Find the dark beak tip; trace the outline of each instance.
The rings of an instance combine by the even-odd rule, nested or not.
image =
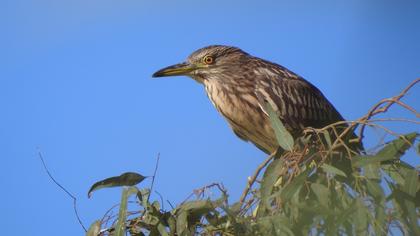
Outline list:
[[[164,70],[162,69],[160,70],[159,70],[152,74],[152,78],[164,77],[165,75]]]
[[[174,76],[185,75],[191,71],[195,69],[188,64],[186,63],[180,63],[178,64],[172,65],[161,69],[157,71],[153,74],[152,75],[153,78],[162,77],[169,77]]]

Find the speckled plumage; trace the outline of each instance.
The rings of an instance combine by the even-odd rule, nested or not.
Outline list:
[[[343,120],[343,118],[333,106],[317,88],[306,80],[287,69],[277,64],[252,56],[236,47],[214,45],[197,50],[188,57],[186,64],[196,66],[194,69],[185,74],[204,85],[208,96],[216,108],[227,121],[235,133],[242,139],[251,142],[264,151],[268,153],[275,151],[278,145],[266,111],[263,109],[265,101],[270,103],[290,133],[295,137],[299,136],[305,127],[320,128],[332,123]],[[205,56],[210,56],[215,60],[209,65],[205,65],[201,62]],[[158,71],[154,76],[161,76]]]

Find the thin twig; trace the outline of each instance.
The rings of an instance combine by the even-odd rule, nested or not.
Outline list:
[[[154,172],[152,179],[150,190],[150,192],[147,199],[147,202],[149,202],[150,196],[152,192],[154,184],[155,178],[159,163],[160,155],[160,153],[158,153],[155,167]]]
[[[376,119],[371,119],[368,121],[373,122],[389,122],[387,121],[391,122],[393,121],[400,122],[405,122],[417,124],[420,124],[420,121],[412,120],[413,119],[399,118],[380,118]]]
[[[195,195],[195,190],[187,196],[184,200],[185,201],[182,201],[180,205],[184,204],[184,203],[190,199],[191,197]]]
[[[374,116],[383,113],[387,112],[390,107],[394,104],[397,104],[413,113],[416,117],[420,117],[420,115],[415,109],[404,103],[400,101],[408,92],[413,86],[420,82],[420,77],[408,85],[404,90],[394,97],[383,99],[372,107],[366,115],[357,120],[353,121],[340,121],[326,126],[320,129],[308,129],[304,132],[311,132],[315,131],[316,134],[321,131],[327,130],[331,129],[335,134],[336,138],[331,148],[333,150],[340,147],[344,147],[349,154],[354,153],[352,149],[348,148],[343,139],[349,132],[353,130],[360,125],[359,135],[358,141],[360,142],[363,138],[364,131],[367,126],[373,126],[372,123],[376,121],[405,121],[413,123],[418,124],[419,122],[412,120],[405,120],[401,118],[377,119],[370,119]],[[343,124],[347,124],[347,126],[344,130],[340,132],[340,135],[337,134],[336,127]]]
[[[252,209],[253,205],[254,207],[255,205],[258,201],[257,202],[255,197],[250,198],[247,202],[246,202],[244,207],[241,209],[239,214],[243,216],[244,215],[248,212],[249,209]]]
[[[413,108],[407,104],[401,101],[397,100],[395,101],[394,102],[403,107],[407,110],[408,110],[414,114],[417,118],[420,118],[420,113],[419,113]]]
[[[184,201],[182,201],[180,205],[184,204],[187,201],[193,196],[196,195],[197,197],[197,198],[201,196],[204,197],[204,192],[208,189],[213,188],[211,187],[216,187],[221,191],[224,196],[227,196],[227,191],[224,187],[223,184],[216,183],[212,183],[207,185],[193,190],[193,192],[186,197]]]
[[[386,112],[392,105],[398,101],[404,96],[405,96],[408,91],[416,84],[420,82],[420,78],[418,78],[411,83],[398,95],[391,98],[385,99],[382,100],[373,107],[368,113],[368,114],[361,118],[361,120],[367,120],[371,118],[373,116],[377,114]],[[362,139],[365,126],[365,125],[362,125],[360,129],[359,135]],[[383,105],[384,103],[388,103],[385,106],[381,107],[382,103]]]
[[[239,201],[241,205],[243,204],[253,184],[254,184],[262,169],[267,166],[269,162],[273,159],[277,152],[276,151],[271,154],[270,155],[264,162],[260,164],[256,170],[253,175],[248,181],[247,186],[242,194],[240,199]]]
[[[173,211],[174,207],[172,203],[168,200],[166,200],[169,205],[170,205]]]
[[[102,219],[101,218],[101,222],[105,223],[106,222],[105,219],[106,218],[108,217],[109,218],[108,220],[112,218],[113,218],[112,213],[113,209],[114,209],[120,205],[120,203],[118,203],[114,205],[106,211]]]
[[[159,198],[160,196],[161,204],[161,209],[165,210],[163,209],[165,209],[164,204],[163,197],[159,192],[155,190],[155,193],[158,194]]]
[[[55,179],[52,175],[47,167],[41,152],[39,150],[38,155],[43,165],[44,169],[48,175],[51,180],[60,188],[70,197],[73,199],[73,208],[78,221],[80,225],[81,225],[85,232],[87,232],[87,230],[81,220],[77,210],[77,198],[72,194],[64,187],[57,181]]]
[[[117,207],[121,205],[120,203],[116,203],[110,208],[109,208],[103,216],[101,220],[101,223],[105,225],[108,225],[108,221],[117,217],[118,217],[118,215],[113,213],[112,211]],[[136,203],[138,203],[135,201],[126,201],[131,204]]]

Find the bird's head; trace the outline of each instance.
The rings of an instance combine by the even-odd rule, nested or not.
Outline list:
[[[184,75],[192,78],[201,83],[206,79],[209,79],[213,77],[219,77],[223,75],[229,75],[235,71],[234,68],[243,65],[243,61],[250,56],[247,53],[236,47],[217,45],[213,45],[202,48],[192,53],[185,62],[184,62],[166,67],[154,73],[152,77],[160,77]]]

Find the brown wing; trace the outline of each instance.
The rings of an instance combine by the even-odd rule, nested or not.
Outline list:
[[[257,73],[256,84],[255,90],[261,106],[263,108],[262,102],[269,102],[287,128],[294,133],[299,132],[306,127],[321,128],[329,124],[342,120],[344,119],[333,106],[318,89],[307,81],[284,68],[279,67],[274,70],[266,68]]]

